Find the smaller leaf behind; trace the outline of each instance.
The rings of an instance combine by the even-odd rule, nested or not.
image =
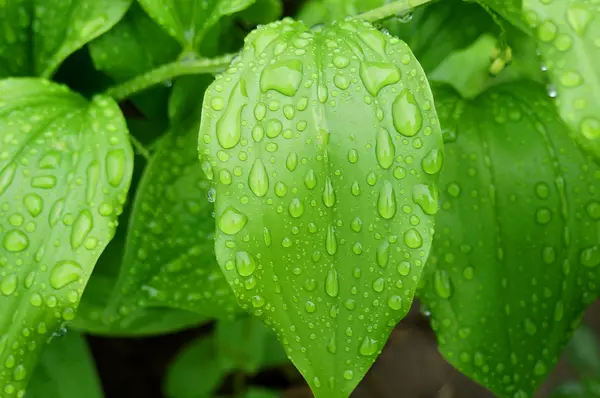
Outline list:
[[[121,19],[133,0],[11,0],[0,8],[0,38],[0,77],[28,75],[38,75],[44,77],[50,77],[67,57],[90,41],[107,31]]]
[[[63,336],[55,338],[45,350],[33,374],[26,393],[26,398],[103,398],[103,394],[99,378],[96,371],[94,362],[83,336],[75,332],[69,332]]]

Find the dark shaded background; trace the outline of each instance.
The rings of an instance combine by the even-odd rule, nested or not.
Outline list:
[[[409,316],[395,328],[383,352],[352,396],[354,398],[494,398],[493,394],[453,369],[438,353],[434,334],[431,330],[428,319],[413,308]],[[107,398],[164,398],[161,392],[162,381],[168,364],[189,341],[210,331],[205,327],[170,335],[139,339],[109,339],[94,337],[88,337]],[[311,398],[312,395],[299,374],[291,368],[259,374],[252,380],[252,384],[260,384],[268,387],[282,389],[284,398]],[[547,398],[553,388],[565,381],[576,377],[575,373],[563,357],[535,398]],[[584,319],[598,334],[600,330],[600,301],[589,308]],[[226,380],[224,390],[228,388]]]

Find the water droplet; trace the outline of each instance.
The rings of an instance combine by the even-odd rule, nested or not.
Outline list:
[[[280,120],[276,119],[271,119],[267,122],[266,133],[267,137],[271,138],[275,138],[282,132],[283,126],[282,122]]]
[[[288,59],[284,60],[280,60],[265,67],[260,77],[260,85],[262,93],[272,89],[275,90],[284,95],[291,97],[296,94],[301,83],[303,75],[303,66],[302,62],[296,59]]]
[[[422,159],[421,164],[423,169],[426,173],[431,175],[435,174],[439,172],[442,166],[443,162],[443,152],[438,149],[433,149]]]
[[[268,176],[265,165],[263,163],[260,159],[256,159],[249,174],[248,181],[250,187],[252,191],[255,195],[259,197],[263,197],[267,193],[269,184]]]
[[[414,203],[418,205],[426,214],[431,215],[435,215],[438,210],[438,193],[437,188],[427,185],[422,184],[418,184],[413,187],[413,199]]]
[[[336,198],[336,197],[332,182],[330,178],[331,177],[326,177],[322,198],[323,198],[323,202],[327,207],[331,207],[335,204]]]
[[[360,354],[364,356],[371,356],[376,355],[379,349],[379,342],[376,340],[372,338],[367,336],[363,340],[359,349]]]
[[[293,171],[296,169],[298,162],[298,157],[296,153],[294,152],[293,152],[289,154],[286,161],[286,166],[289,171]]]
[[[411,264],[407,261],[403,260],[405,261],[402,261],[398,264],[397,269],[398,273],[403,276],[408,276],[411,270]]]
[[[338,55],[333,58],[333,63],[338,69],[342,69],[348,66],[350,62],[350,60],[346,57],[339,55]]]
[[[378,200],[377,206],[379,213],[383,218],[388,219],[393,218],[396,212],[396,200],[395,195],[392,184],[388,181],[384,181],[380,190]]]
[[[389,260],[389,251],[390,245],[388,241],[383,241],[377,248],[376,256],[376,260],[378,265],[383,268],[387,267]]]
[[[0,173],[0,195],[4,193],[5,190],[9,187],[13,180],[15,174],[16,168],[16,164],[12,163],[3,168],[5,169]]]
[[[7,232],[4,237],[3,243],[6,250],[10,252],[20,252],[26,249],[29,245],[29,240],[26,234],[19,230],[15,229]]]
[[[317,184],[316,174],[315,173],[313,169],[309,169],[306,174],[304,179],[304,183],[307,188],[312,190],[313,189],[314,189]]]
[[[600,203],[596,201],[592,201],[587,204],[586,209],[587,214],[594,220],[600,220]]]
[[[581,122],[581,126],[580,128],[583,135],[589,140],[595,140],[600,138],[600,121],[594,118],[586,118]]]
[[[539,25],[537,31],[537,35],[539,39],[544,42],[551,42],[556,37],[557,29],[556,25],[552,22],[548,20]]]
[[[580,6],[572,4],[567,8],[567,20],[569,24],[573,29],[579,36],[583,36],[586,29],[593,17],[593,15],[589,12],[587,8],[589,6],[583,4]]]
[[[336,336],[337,335],[333,334],[329,341],[327,345],[327,350],[332,354],[336,354],[337,351]]]
[[[251,275],[255,272],[256,268],[256,262],[253,256],[249,253],[244,251],[236,252],[235,263],[238,274],[245,277]]]
[[[355,232],[360,232],[362,229],[363,222],[362,221],[359,217],[356,217],[352,220],[351,225],[351,229]]]
[[[226,208],[218,219],[218,226],[220,230],[226,234],[231,235],[237,234],[247,223],[247,216],[230,206]]]
[[[331,297],[337,297],[339,293],[339,284],[337,271],[331,268],[328,272],[325,283],[325,289],[327,294]]]
[[[423,122],[421,110],[411,92],[406,89],[404,89],[395,100],[392,106],[392,117],[394,126],[399,133],[405,136],[411,137],[416,135],[420,131]]]
[[[388,306],[393,310],[401,310],[402,308],[402,299],[400,296],[396,295],[392,295],[388,300]]]
[[[394,161],[395,153],[395,147],[391,136],[388,130],[384,128],[380,128],[377,134],[376,145],[376,156],[379,163],[382,168],[387,169],[391,167]]]
[[[340,74],[334,76],[334,85],[340,89],[345,90],[349,87],[350,83],[350,80],[346,77]]]
[[[56,184],[56,177],[52,176],[40,176],[32,178],[31,185],[34,188],[49,189],[53,188]]]
[[[336,239],[335,232],[333,225],[329,225],[327,229],[326,238],[326,247],[327,253],[333,256],[336,253],[337,249],[337,243]]]
[[[526,333],[531,336],[535,335],[537,331],[537,328],[533,322],[528,318],[527,317],[524,321],[524,328]]]
[[[271,235],[269,229],[266,227],[264,227],[263,230],[263,236],[265,244],[268,247],[270,247],[272,242]]]
[[[91,230],[93,226],[93,219],[91,213],[87,210],[82,210],[79,214],[73,225],[71,233],[70,242],[73,249],[79,248],[83,243],[87,237]]]
[[[57,290],[61,289],[68,285],[77,281],[81,278],[83,270],[79,264],[73,261],[67,261],[62,261],[55,264],[51,271],[49,280],[52,287]]]
[[[385,287],[385,281],[383,278],[379,278],[375,280],[374,280],[372,284],[372,286],[373,290],[379,293],[383,292],[383,291]]]
[[[110,185],[117,187],[121,184],[125,174],[126,164],[126,158],[125,153],[123,149],[119,149],[108,152],[105,160],[106,164],[105,164],[107,179]]]
[[[451,297],[452,293],[452,287],[449,276],[445,270],[436,270],[434,273],[433,285],[436,293],[440,298],[447,299]]]
[[[384,87],[397,83],[401,78],[401,73],[399,68],[393,64],[382,62],[362,62],[360,68],[360,77],[368,92],[373,96],[377,96]]]
[[[244,99],[247,95],[245,84],[245,81],[240,80],[233,89],[230,97],[228,106],[222,114],[216,125],[217,139],[220,145],[225,149],[233,148],[239,143],[241,136],[241,124],[242,112],[245,105]]]
[[[314,313],[316,310],[316,305],[315,303],[311,301],[307,301],[305,304],[305,308],[306,312],[310,313]]]
[[[358,152],[354,149],[350,149],[348,153],[348,161],[353,164],[357,162],[359,158]]]
[[[299,199],[297,198],[293,198],[290,203],[288,207],[289,214],[294,218],[298,218],[303,215],[304,210],[304,206],[303,202]]]
[[[585,249],[581,251],[580,256],[580,263],[587,267],[595,267],[600,265],[600,249],[598,245],[594,245]]]
[[[13,294],[16,290],[18,283],[18,279],[16,274],[10,274],[2,279],[2,281],[0,284],[0,291],[3,295],[8,296]]]
[[[354,374],[352,370],[345,370],[343,374],[344,379],[348,380],[352,380],[354,378]]]
[[[31,194],[24,195],[23,202],[27,210],[32,217],[36,217],[42,212],[43,208],[43,203],[42,198],[38,195],[33,193]]]

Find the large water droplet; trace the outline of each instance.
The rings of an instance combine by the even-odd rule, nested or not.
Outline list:
[[[364,356],[371,356],[376,355],[379,349],[379,342],[376,340],[372,338],[367,336],[363,340],[359,349],[360,354]]]
[[[405,88],[397,97],[392,106],[392,117],[394,126],[399,133],[406,136],[411,137],[415,135],[420,131],[423,122],[422,117],[422,113],[412,93]]]
[[[379,163],[382,168],[387,169],[391,167],[394,161],[395,153],[395,147],[391,136],[388,130],[384,128],[380,128],[377,134],[376,145],[376,156]]]
[[[579,6],[571,3],[567,10],[567,20],[569,24],[578,35],[583,36],[586,29],[593,17],[592,13],[587,10],[588,5],[583,5]]]
[[[81,266],[77,262],[66,260],[68,261],[62,261],[55,264],[51,271],[49,280],[51,286],[55,289],[61,289],[68,285],[77,281],[81,278],[82,270]]]
[[[317,184],[317,180],[316,175],[313,169],[309,169],[306,174],[304,179],[304,183],[307,188],[312,190],[313,189],[314,189]]]
[[[11,230],[6,233],[3,240],[4,247],[7,251],[12,252],[20,252],[26,249],[29,245],[29,240],[26,234],[19,230]]]
[[[442,166],[443,162],[443,152],[438,149],[433,149],[422,159],[421,164],[423,169],[426,173],[431,175],[435,174],[439,172]]]
[[[75,221],[72,228],[70,240],[71,246],[74,250],[75,249],[79,248],[83,243],[87,237],[91,230],[93,226],[93,219],[91,213],[87,210],[82,210]]]
[[[31,194],[24,195],[23,202],[27,210],[32,217],[36,217],[42,212],[43,208],[43,203],[42,198],[38,195],[33,193]]]
[[[256,268],[256,262],[253,256],[249,252],[241,251],[236,253],[235,263],[237,271],[240,275],[245,277],[251,275],[255,272]]]
[[[331,297],[337,297],[339,293],[339,284],[337,271],[334,269],[330,269],[328,272],[325,283],[325,289],[327,294]]]
[[[218,142],[223,148],[227,149],[235,147],[239,143],[241,136],[242,111],[245,106],[245,100],[247,94],[244,80],[240,80],[233,89],[229,100],[229,104],[216,124],[216,133]]]
[[[230,206],[226,208],[218,219],[218,226],[221,231],[229,235],[233,235],[237,233],[246,225],[247,221],[247,216]]]
[[[377,206],[379,213],[383,218],[388,219],[393,218],[396,212],[396,200],[395,195],[392,184],[388,181],[384,181],[380,190],[378,200]]]
[[[13,294],[16,290],[18,283],[18,278],[16,274],[11,274],[5,277],[4,277],[0,283],[0,291],[3,295],[8,296]]]
[[[249,176],[248,182],[251,189],[254,194],[259,197],[265,196],[268,190],[269,183],[268,176],[265,165],[263,163],[260,159],[256,159],[250,171]]]
[[[326,249],[328,253],[329,254],[333,256],[336,253],[337,249],[337,244],[334,227],[330,224],[327,229],[326,236]]]
[[[434,273],[433,283],[434,289],[436,293],[440,298],[447,299],[451,297],[452,293],[452,287],[449,276],[445,270],[436,270]]]
[[[335,204],[336,198],[336,197],[332,182],[330,178],[331,177],[326,177],[325,184],[323,190],[323,202],[327,207],[331,207]]]
[[[105,161],[106,161],[105,167],[106,171],[107,179],[110,185],[117,187],[121,184],[125,174],[126,162],[126,158],[124,150],[120,149],[121,150],[114,150],[107,153]]]
[[[303,74],[303,65],[301,61],[296,59],[287,59],[285,60],[280,60],[265,67],[260,77],[260,83],[261,91],[266,92],[272,89],[277,91],[286,96],[294,96],[298,90],[302,80]]]
[[[438,192],[437,188],[432,186],[422,184],[418,184],[413,187],[413,199],[414,203],[420,206],[423,211],[427,214],[431,215],[435,215],[438,210]]]
[[[304,210],[304,206],[303,202],[299,199],[297,198],[293,198],[290,203],[288,209],[290,215],[294,218],[298,218],[303,215]]]
[[[373,96],[377,96],[381,89],[389,85],[397,83],[401,78],[401,72],[398,67],[391,63],[379,62],[362,62],[360,69],[360,77],[368,92]]]
[[[378,265],[383,268],[387,267],[389,260],[389,253],[390,245],[388,241],[386,240],[381,243],[377,248],[376,259]]]

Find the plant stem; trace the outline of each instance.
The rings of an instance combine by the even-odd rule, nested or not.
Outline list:
[[[216,58],[189,60],[179,60],[163,65],[144,74],[137,76],[132,79],[108,89],[105,94],[113,98],[118,101],[122,100],[136,93],[140,92],[160,83],[170,80],[179,76],[209,73],[214,73],[223,68],[229,65],[236,54],[227,54]]]
[[[136,138],[131,134],[129,135],[132,145],[137,153],[146,159],[146,161],[149,161],[151,157],[150,151]]]
[[[388,17],[410,11],[414,8],[433,1],[434,0],[398,0],[391,3],[385,5],[378,8],[373,9],[357,16],[359,18],[366,21],[372,22],[388,18]]]

